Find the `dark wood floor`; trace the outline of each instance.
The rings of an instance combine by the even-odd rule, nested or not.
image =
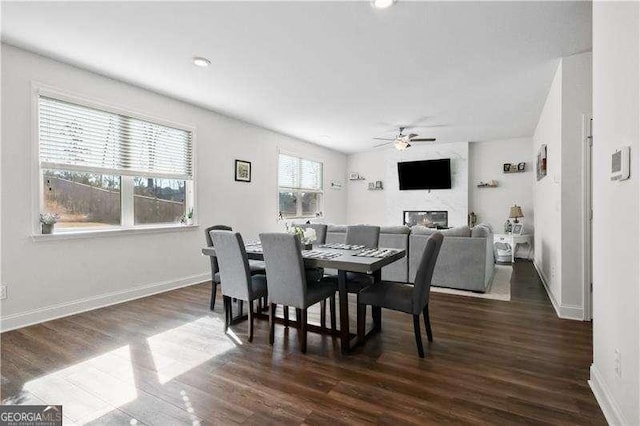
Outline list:
[[[606,424],[586,381],[592,356],[590,323],[558,319],[530,262],[520,261],[514,265],[511,303],[432,292],[431,309],[435,342],[427,346],[427,358],[417,358],[410,316],[383,311],[383,331],[349,356],[340,355],[337,339],[310,333],[307,356],[298,352],[296,330],[277,325],[274,347],[268,346],[268,322],[257,321],[254,343],[246,343],[246,322],[233,327],[230,335],[224,336],[221,303],[212,314],[208,309],[209,285],[198,285],[6,333],[1,336],[2,399],[4,403],[62,404],[67,423],[122,424],[326,424],[330,423],[435,424],[451,423],[460,424]]]

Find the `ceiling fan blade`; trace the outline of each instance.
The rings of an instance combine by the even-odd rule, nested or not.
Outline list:
[[[393,142],[387,142],[385,143],[379,144],[374,146],[374,148],[385,146],[390,144]]]
[[[378,140],[389,141],[393,141],[396,139],[390,138],[373,138],[371,139]]]
[[[436,138],[418,138],[414,139],[410,139],[411,142],[432,142],[436,141]]]
[[[411,132],[408,136],[409,139],[412,139],[418,136],[418,134],[412,133]]]

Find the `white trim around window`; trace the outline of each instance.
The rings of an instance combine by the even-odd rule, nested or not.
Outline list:
[[[277,170],[276,173],[276,184],[277,190],[276,197],[278,209],[278,220],[312,219],[324,216],[324,161],[312,158],[293,152],[278,149],[276,159]],[[280,186],[280,160],[281,156],[286,156],[299,160],[297,178],[299,183],[289,182],[292,184]],[[302,161],[312,162],[320,165],[319,180],[314,184],[305,186],[302,182]],[[296,194],[296,215],[287,215],[281,214],[280,205],[280,196],[281,192],[291,192]],[[303,214],[302,203],[300,202],[302,193],[313,193],[321,195],[320,196],[316,214]],[[319,211],[320,216],[316,215]]]
[[[36,82],[31,82],[31,140],[30,147],[31,175],[32,207],[32,236],[34,240],[85,238],[99,236],[161,232],[191,229],[198,226],[197,221],[198,209],[196,194],[196,167],[197,137],[195,127],[178,123],[119,107],[100,101],[64,91]],[[185,195],[186,212],[193,208],[193,218],[190,225],[183,225],[176,223],[163,223],[143,225],[134,225],[133,214],[133,177],[117,171],[106,169],[85,169],[98,173],[107,173],[112,172],[116,175],[121,176],[120,186],[122,203],[128,202],[127,192],[131,194],[129,205],[121,207],[121,218],[119,226],[100,227],[76,229],[56,229],[56,233],[42,236],[40,228],[39,215],[43,210],[44,200],[43,176],[42,172],[43,168],[40,160],[39,103],[41,96],[132,118],[163,126],[190,132],[191,136],[191,180],[186,180]],[[69,169],[81,171],[82,166],[73,166]]]

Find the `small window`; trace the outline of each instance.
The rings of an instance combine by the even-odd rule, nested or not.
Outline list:
[[[280,218],[306,218],[322,216],[323,191],[323,164],[320,162],[288,155],[279,154],[278,171],[279,213]]]
[[[41,212],[56,214],[60,217],[55,230],[99,229],[185,222],[193,216],[192,132],[45,96],[39,94],[38,101],[39,162],[42,181],[42,199]]]

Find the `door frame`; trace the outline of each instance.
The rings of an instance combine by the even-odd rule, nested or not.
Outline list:
[[[583,245],[582,249],[583,271],[582,275],[583,281],[583,318],[586,322],[592,320],[593,315],[592,308],[593,283],[592,272],[592,232],[593,210],[592,198],[593,136],[593,118],[591,114],[583,114],[582,119],[582,138],[583,142],[582,157],[582,198],[583,224],[582,237]]]

